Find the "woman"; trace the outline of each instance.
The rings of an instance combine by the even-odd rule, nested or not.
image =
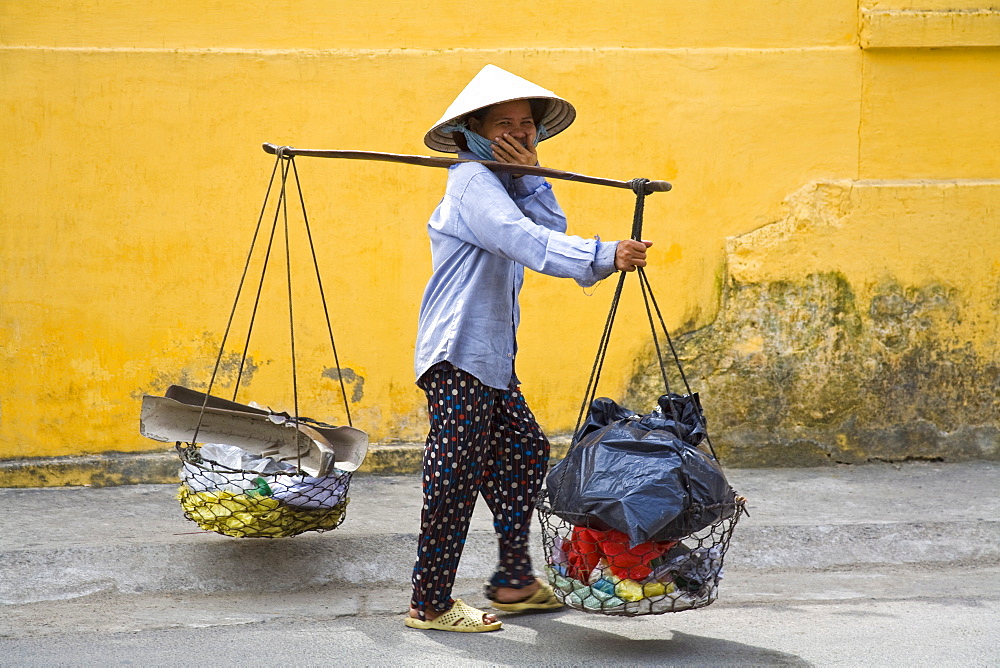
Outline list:
[[[494,172],[476,161],[451,167],[445,195],[428,223],[434,269],[421,304],[415,364],[418,385],[427,394],[430,425],[423,462],[423,508],[408,627],[470,632],[494,631],[502,627],[496,617],[450,597],[474,504],[481,493],[493,513],[499,544],[499,564],[485,591],[494,608],[506,611],[550,610],[561,606],[548,585],[534,577],[528,550],[530,521],[547,466],[549,444],[520,393],[514,369],[519,308],[517,299],[525,267],[552,276],[572,278],[586,287],[614,273],[645,265],[647,242],[608,242],[565,235],[566,221],[548,183],[542,177]],[[576,117],[574,107],[553,93],[490,64],[474,78],[425,137],[427,146],[472,160],[491,160],[518,165],[538,165],[536,143],[564,131]]]

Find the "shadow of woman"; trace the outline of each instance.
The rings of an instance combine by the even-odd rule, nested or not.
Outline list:
[[[502,615],[506,631],[516,631],[505,637],[504,631],[488,634],[489,642],[476,647],[475,658],[481,661],[503,665],[654,665],[717,666],[734,665],[803,666],[812,665],[800,657],[787,653],[728,640],[670,630],[662,638],[636,639],[614,632],[614,626],[636,622],[628,619],[605,619],[610,630],[564,622],[563,618],[577,613],[567,611],[544,615]],[[433,640],[460,651],[469,649],[466,634],[437,633]],[[525,643],[523,629],[529,629],[533,642]]]

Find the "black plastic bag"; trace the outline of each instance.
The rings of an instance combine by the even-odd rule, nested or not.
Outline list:
[[[657,410],[640,416],[606,398],[596,398],[568,456],[552,468],[545,481],[551,512],[573,524],[602,530],[615,529],[628,535],[633,546],[644,542],[679,540],[735,513],[735,494],[716,459],[698,447],[705,436],[704,422],[697,393],[685,397],[674,394],[660,396]]]

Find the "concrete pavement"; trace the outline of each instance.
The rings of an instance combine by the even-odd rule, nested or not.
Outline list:
[[[406,589],[412,565],[420,505],[419,476],[354,476],[347,519],[340,528],[323,534],[311,533],[285,539],[235,539],[204,532],[184,518],[175,499],[176,485],[142,485],[100,488],[75,487],[0,489],[4,531],[0,537],[0,604],[15,604],[72,599],[95,594],[177,594],[303,592],[325,587]],[[742,573],[772,580],[774,591],[781,591],[781,573],[790,569],[834,573],[844,570],[932,566],[936,568],[1000,567],[1000,463],[978,462],[881,464],[800,469],[729,469],[730,483],[749,499],[750,516],[739,521],[726,562],[727,577],[721,592]],[[459,574],[461,580],[478,580],[490,575],[497,556],[488,511],[479,503]],[[536,560],[541,563],[540,540],[535,540]]]

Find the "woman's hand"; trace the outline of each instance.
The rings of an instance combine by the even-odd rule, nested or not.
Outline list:
[[[651,241],[624,240],[619,242],[616,250],[615,259],[615,269],[619,271],[634,271],[638,267],[645,267],[647,263],[646,256],[646,249],[652,245]]]
[[[537,151],[535,146],[525,147],[508,133],[504,133],[498,137],[493,143],[493,152],[495,159],[499,162],[529,166],[534,166],[538,165]]]

